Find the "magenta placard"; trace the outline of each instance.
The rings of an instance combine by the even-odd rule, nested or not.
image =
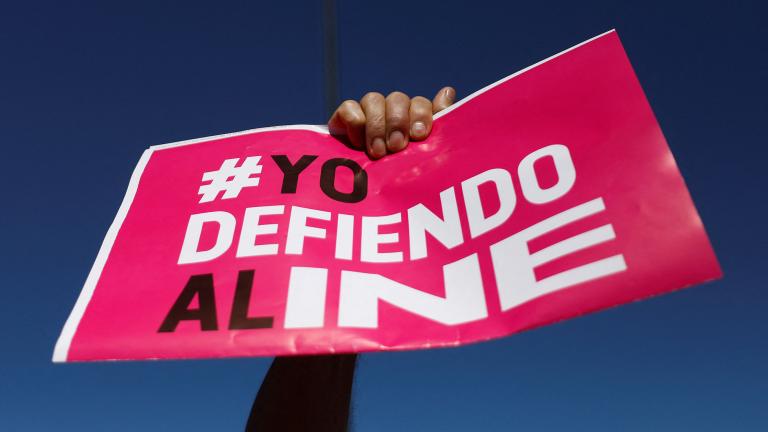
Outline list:
[[[54,361],[262,356],[397,350],[451,346],[491,339],[720,277],[717,260],[670,151],[615,32],[607,32],[480,90],[437,115],[431,137],[396,155],[372,162],[363,154],[345,147],[318,125],[267,128],[152,147],[144,153],[130,181],[128,191],[54,351]]]

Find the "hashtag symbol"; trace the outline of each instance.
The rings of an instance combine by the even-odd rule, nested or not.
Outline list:
[[[236,198],[244,187],[258,186],[260,181],[258,177],[250,177],[254,174],[260,174],[262,171],[262,167],[259,163],[261,156],[252,156],[246,158],[240,166],[236,166],[240,158],[229,159],[225,160],[217,171],[204,172],[202,179],[204,181],[210,181],[210,183],[201,185],[198,192],[202,196],[199,203],[210,202],[216,199],[219,193],[223,191],[222,199],[227,199]]]

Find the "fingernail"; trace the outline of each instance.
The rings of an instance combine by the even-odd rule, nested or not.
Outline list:
[[[386,155],[386,143],[382,138],[378,137],[372,141],[371,148],[371,155],[376,158],[382,157]]]
[[[412,125],[411,130],[411,135],[415,137],[422,137],[426,135],[427,130],[426,126],[423,122],[417,121]]]
[[[405,137],[402,132],[395,130],[390,133],[388,143],[387,143],[389,150],[394,152],[402,150],[405,147],[406,143]]]

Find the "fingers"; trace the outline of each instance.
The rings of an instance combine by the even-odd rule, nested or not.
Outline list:
[[[330,133],[336,135],[346,135],[354,148],[363,149],[365,145],[365,135],[366,117],[360,105],[355,101],[351,100],[347,100],[340,105],[334,113],[329,121],[328,125]]]
[[[376,92],[369,92],[361,100],[361,106],[366,118],[365,135],[366,151],[372,158],[377,159],[383,157],[387,153],[386,140],[386,115],[386,103],[383,95]]]
[[[401,92],[393,92],[388,95],[385,101],[386,115],[385,113],[386,133],[387,138],[386,142],[388,151],[392,153],[403,150],[408,145],[408,140],[410,127],[409,114],[409,110],[411,102],[409,97]]]
[[[414,140],[422,140],[426,138],[431,131],[432,125],[432,119],[433,111],[432,102],[425,98],[418,95],[411,100],[409,113],[410,125],[410,138]]]
[[[351,100],[344,101],[334,113],[328,123],[329,131],[335,135],[346,135],[354,148],[364,149],[372,159],[378,159],[389,153],[398,152],[406,148],[410,140],[419,141],[427,138],[431,132],[433,124],[433,115],[453,104],[456,96],[455,90],[451,87],[444,87],[437,93],[432,101],[420,96],[411,99],[403,92],[392,92],[386,98],[379,92],[369,92],[358,102]]]
[[[444,109],[453,104],[456,95],[455,91],[452,87],[448,86],[441,89],[436,95],[433,100],[433,113],[436,113]]]

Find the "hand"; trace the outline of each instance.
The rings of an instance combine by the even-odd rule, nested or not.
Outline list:
[[[381,93],[369,92],[360,101],[348,100],[342,103],[330,118],[328,125],[331,134],[345,136],[353,148],[364,149],[372,159],[378,159],[389,153],[398,152],[406,148],[410,140],[418,141],[426,138],[431,131],[433,115],[451,105],[455,98],[455,90],[451,87],[444,87],[436,95],[432,101],[420,96],[412,98],[401,92],[392,92],[385,98]]]

